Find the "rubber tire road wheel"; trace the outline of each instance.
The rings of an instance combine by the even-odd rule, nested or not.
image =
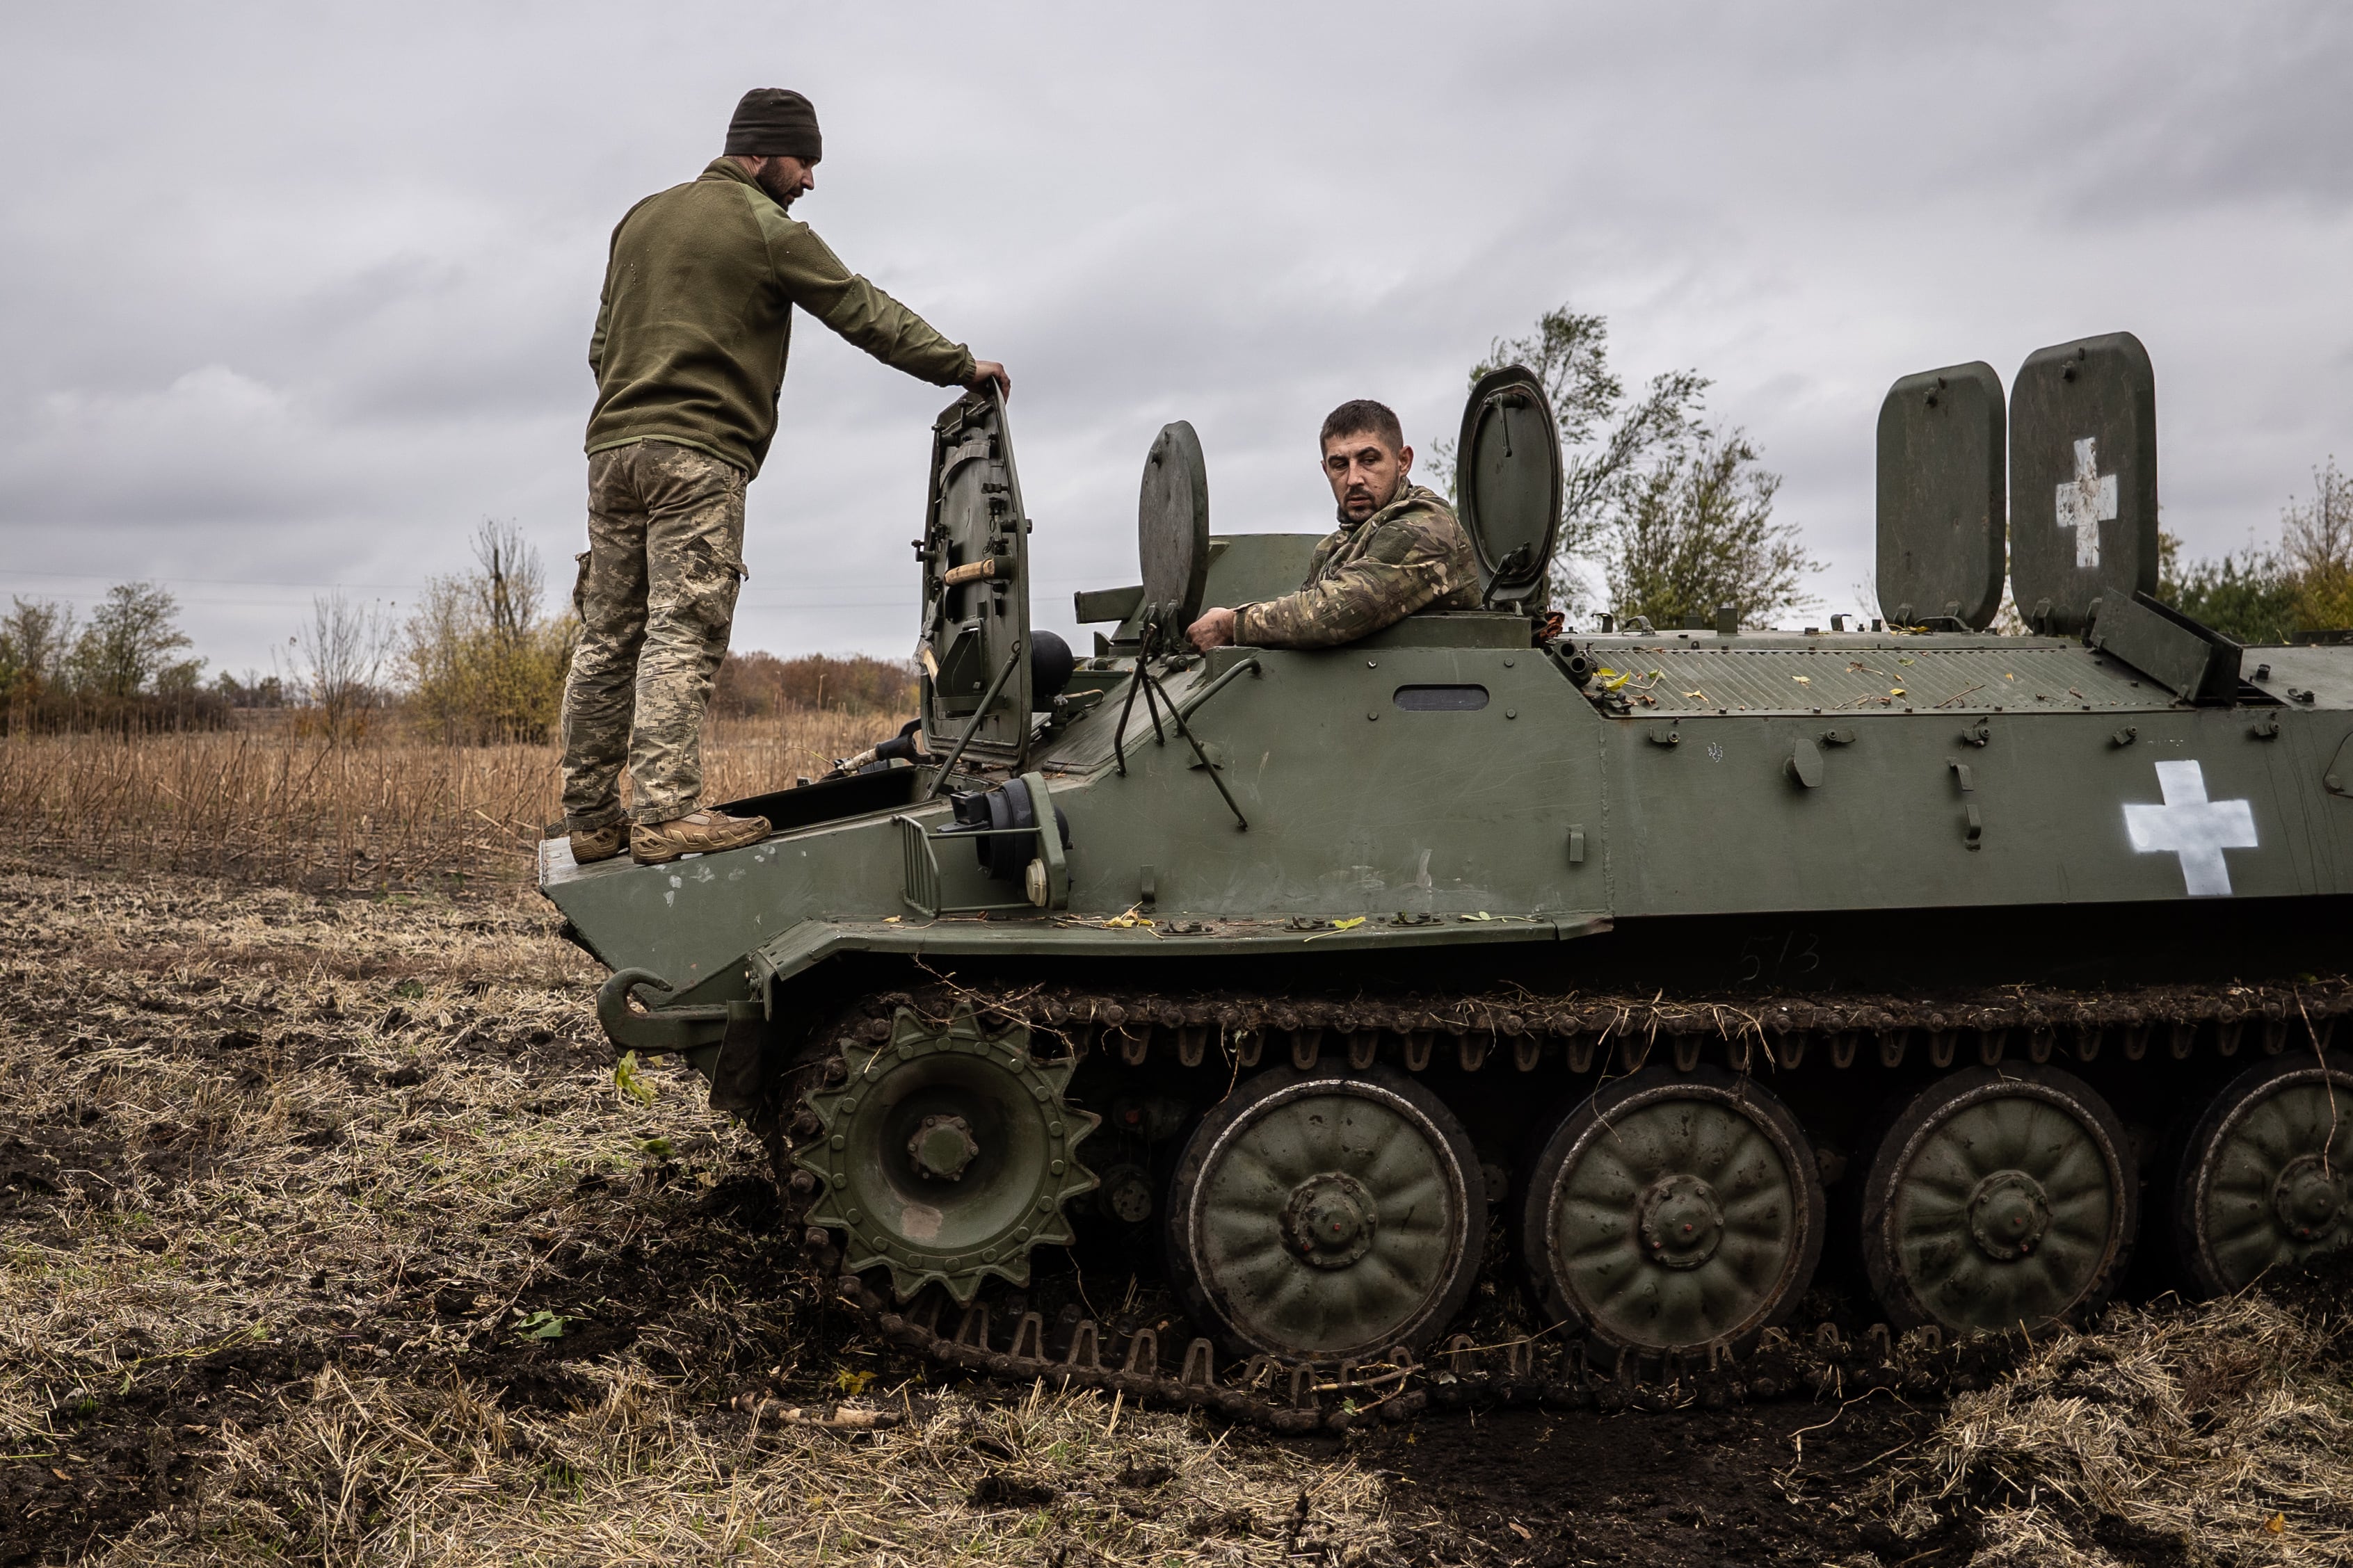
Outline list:
[[[1549,1318],[1582,1331],[1608,1360],[1628,1351],[1647,1353],[1740,1345],[1788,1316],[1812,1279],[1825,1231],[1825,1197],[1813,1149],[1790,1111],[1753,1079],[1704,1066],[1684,1073],[1656,1064],[1605,1087],[1573,1108],[1549,1137],[1528,1171],[1519,1225],[1524,1262]]]
[[[2204,1110],[2188,1139],[2174,1197],[2174,1226],[2179,1254],[2198,1289],[2208,1296],[2232,1293],[2269,1269],[2292,1268],[2353,1242],[2353,1204],[2348,1204],[2348,1175],[2353,1175],[2353,1060],[2334,1052],[2327,1058],[2288,1056],[2259,1063],[2234,1079]]]
[[[1460,1121],[1435,1095],[1406,1076],[1377,1066],[1358,1071],[1271,1069],[1250,1079],[1208,1113],[1183,1148],[1171,1185],[1166,1237],[1172,1278],[1194,1319],[1236,1354],[1264,1353],[1290,1362],[1332,1363],[1426,1344],[1458,1315],[1476,1281],[1487,1226],[1482,1166]]]
[[[1933,1324],[1958,1332],[2028,1329],[2095,1310],[2116,1288],[2129,1258],[2139,1218],[2135,1156],[2122,1124],[2103,1098],[2071,1074],[2044,1066],[1966,1068],[1936,1079],[1916,1095],[1891,1124],[1874,1156],[1862,1197],[1863,1260],[1875,1297],[1899,1329]]]

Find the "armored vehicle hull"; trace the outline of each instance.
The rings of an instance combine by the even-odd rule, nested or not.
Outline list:
[[[2077,616],[2087,637],[1981,632],[1985,546],[1917,552],[1902,624],[1788,634],[1712,626],[1553,635],[1525,609],[1557,499],[1496,451],[1558,463],[1541,401],[1510,378],[1476,389],[1465,423],[1465,512],[1490,583],[1485,611],[1418,616],[1340,649],[1186,649],[1174,634],[1206,603],[1241,603],[1295,586],[1313,537],[1208,535],[1198,442],[1173,426],[1146,468],[1142,588],[1081,596],[1081,616],[1118,624],[1058,689],[1031,669],[1026,533],[1001,405],[968,398],[941,416],[924,540],[924,752],[729,805],[775,824],[763,844],[666,866],[573,865],[561,839],[543,846],[541,886],[612,976],[599,1011],[617,1047],[682,1051],[768,1142],[801,1244],[885,1330],[948,1361],[1029,1376],[1043,1368],[1305,1423],[1369,1405],[1409,1409],[1495,1347],[1507,1383],[1578,1391],[1581,1366],[1786,1384],[1793,1334],[1824,1315],[1817,1278],[1851,1287],[1823,1340],[1953,1358],[1952,1341],[2086,1313],[2139,1270],[2198,1290],[2229,1290],[2353,1235],[2353,1067],[2332,1051],[2353,912],[2353,647],[2238,649],[2122,585]],[[1983,483],[1982,454],[1938,468]]]

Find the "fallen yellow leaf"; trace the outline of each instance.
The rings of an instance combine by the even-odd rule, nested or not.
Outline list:
[[[1906,694],[1905,688],[1898,687],[1890,689],[1890,695],[1899,697]]]
[[[2284,1533],[2286,1523],[2283,1513],[2276,1512],[2264,1522],[2263,1528],[2267,1532],[2274,1534]]]
[[[1350,919],[1335,921],[1331,927],[1332,931],[1346,931],[1365,924],[1367,917],[1356,917]]]
[[[902,918],[894,914],[893,916],[884,917],[883,923],[900,923]]]
[[[1799,683],[1805,684],[1810,684],[1810,677],[1799,675],[1791,677],[1793,680]]]

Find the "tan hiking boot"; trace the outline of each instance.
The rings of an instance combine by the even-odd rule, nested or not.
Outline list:
[[[771,826],[765,817],[735,818],[707,809],[657,825],[637,824],[630,835],[631,857],[639,864],[667,863],[687,854],[721,852],[755,843],[768,836]]]
[[[571,832],[568,842],[575,864],[585,865],[608,859],[617,856],[628,847],[630,839],[629,824],[622,820],[594,828]]]

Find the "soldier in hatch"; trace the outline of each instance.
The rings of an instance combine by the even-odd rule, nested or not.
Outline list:
[[[1407,482],[1413,457],[1396,414],[1377,401],[1356,400],[1343,405],[1325,418],[1321,434],[1324,472],[1338,505],[1338,528],[1318,544],[1307,578],[1298,592],[1272,600],[1205,611],[1187,630],[1189,640],[1200,651],[1229,644],[1271,647],[1321,647],[1353,642],[1419,611],[1477,609],[1479,603],[1478,574],[1472,546],[1449,503],[1430,489]]]
[[[1010,389],[1002,365],[976,358],[843,263],[786,209],[813,184],[822,145],[813,107],[797,92],[768,88],[747,93],[737,107],[721,155],[695,180],[641,200],[616,227],[589,360],[599,390],[587,429],[590,549],[582,554],[575,601],[584,625],[564,698],[564,808],[575,861],[608,859],[627,847],[642,864],[739,847],[766,836],[765,819],[729,817],[703,806],[700,742],[714,675],[726,649],[743,564],[745,488],[771,446],[795,305],[892,367],[936,384]],[[621,806],[617,776],[626,760],[634,784],[631,806]]]

